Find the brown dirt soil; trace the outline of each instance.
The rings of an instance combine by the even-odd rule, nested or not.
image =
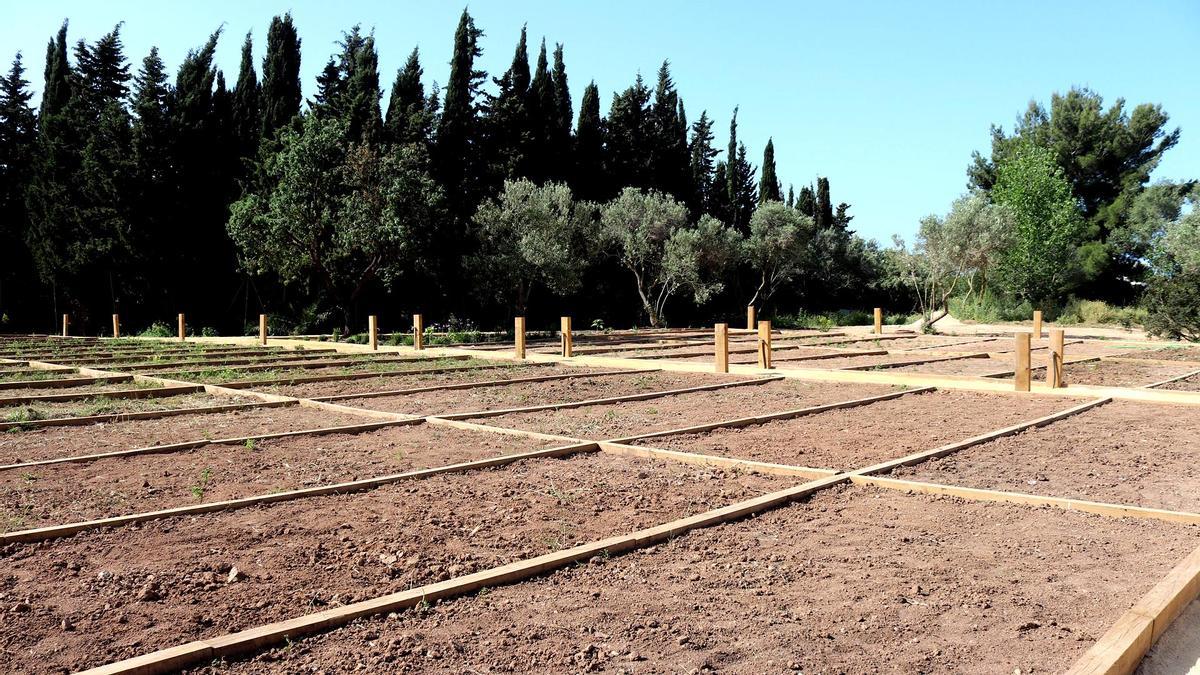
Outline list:
[[[1200,391],[1200,375],[1199,375],[1180,380],[1157,387],[1155,389],[1182,391],[1196,392]]]
[[[812,367],[826,369],[838,369],[851,367],[885,365],[895,363],[901,363],[927,359],[945,358],[937,354],[890,353],[885,355],[871,356],[853,356],[842,358],[836,358],[824,359],[814,362]],[[798,362],[796,367],[804,367],[802,362]],[[947,363],[955,363],[956,359]]]
[[[1047,415],[1074,406],[1078,401],[946,390],[905,396],[860,407],[831,411],[789,420],[781,420],[753,426],[715,430],[710,432],[648,439],[638,444],[683,451],[818,468],[850,470],[897,458]]]
[[[354,364],[324,368],[299,368],[285,364],[276,369],[264,370],[239,370],[238,365],[227,369],[219,366],[209,367],[199,371],[189,370],[154,372],[154,376],[191,382],[218,384],[235,381],[248,381],[311,377],[357,373],[402,374],[408,371],[436,368],[466,367],[488,363],[477,359],[420,358],[412,360],[393,362],[373,362],[356,359]]]
[[[94,384],[66,387],[41,387],[14,389],[0,389],[0,399],[18,397],[65,394],[70,395],[90,395],[162,387],[158,384],[134,382],[120,382],[108,384]]]
[[[478,420],[487,424],[595,440],[616,438],[647,432],[674,429],[696,424],[789,410],[886,393],[895,389],[886,385],[811,382],[799,380],[781,380],[763,384],[740,386],[710,391],[676,395],[655,399],[553,411],[509,414]]]
[[[1161,360],[1186,361],[1200,363],[1200,347],[1192,346],[1172,346],[1166,348],[1142,351],[1135,351],[1129,350],[1128,358],[1141,358]]]
[[[1116,401],[1040,428],[971,448],[937,460],[894,472],[899,478],[1166,509],[1200,512],[1200,469],[1195,460],[1200,451],[1200,417],[1189,409],[1166,405]]]
[[[210,394],[203,392],[153,398],[127,399],[113,399],[98,397],[83,401],[61,402],[41,402],[24,406],[11,406],[0,408],[0,421],[9,421],[9,417],[27,409],[35,410],[41,419],[87,416],[96,415],[182,408],[223,405],[255,401],[259,400],[249,397]]]
[[[443,414],[513,408],[555,403],[573,402],[601,398],[685,388],[746,379],[745,377],[659,371],[639,374],[599,376],[485,387],[474,389],[437,391],[406,395],[347,400],[342,403],[359,407],[417,415]]]
[[[1064,378],[1068,384],[1127,387],[1139,387],[1190,372],[1196,369],[1183,363],[1177,366],[1151,363],[1146,364],[1111,361],[1100,361],[1072,364],[1064,366]]]
[[[1007,370],[1012,370],[1015,366],[1015,358],[979,358],[959,359],[948,361],[889,368],[883,372],[901,372],[922,373],[934,375],[960,375],[981,376]],[[1033,356],[1033,366],[1043,365],[1038,360],[1038,356]],[[1038,374],[1043,371],[1034,371],[1035,379],[1045,376]]]
[[[772,362],[804,361],[803,357],[818,355],[841,353],[833,350],[814,347],[805,347],[801,349],[773,349],[772,356]],[[715,362],[715,347],[709,346],[705,354],[697,356],[677,357],[669,357],[674,361],[697,362]],[[730,364],[752,364],[757,363],[757,350],[746,353],[730,353]],[[820,359],[813,362],[820,363]]]
[[[5,464],[122,450],[194,440],[228,438],[267,433],[345,425],[373,421],[360,415],[332,412],[293,405],[274,408],[260,408],[218,413],[184,415],[154,419],[121,421],[71,427],[45,427],[0,433],[0,464]],[[213,404],[222,405],[222,399],[217,399]]]
[[[398,389],[522,377],[570,371],[552,364],[528,364],[508,366],[499,368],[465,369],[461,371],[415,375],[408,374],[384,375],[375,378],[289,385],[276,385],[255,389],[259,391],[304,398],[356,393],[365,393]]]
[[[89,667],[200,638],[210,637],[466,574],[558,549],[642,528],[779,489],[785,482],[760,476],[704,471],[678,464],[591,455],[559,460],[538,460],[465,475],[443,475],[357,494],[314,498],[192,518],[149,522],[140,527],[90,532],[44,545],[10,545],[0,551],[5,571],[0,587],[3,604],[21,607],[0,613],[0,647],[6,652],[8,672],[49,672]],[[245,577],[230,582],[232,566]]]
[[[11,519],[20,515],[20,528],[0,522],[0,530],[33,528],[312,487],[535,450],[551,444],[523,437],[421,425],[386,428],[367,432],[294,437],[256,442],[252,448],[242,445],[210,445],[187,451],[98,460],[81,464],[60,464],[0,473],[0,507]]]
[[[247,673],[310,672],[711,672],[734,673],[824,672],[1051,672],[1064,670],[1139,597],[1197,544],[1196,529],[1183,526],[861,489],[836,488],[753,519],[695,531],[655,547],[558,571],[545,577],[384,617],[374,617],[238,662],[200,668],[194,672]]]

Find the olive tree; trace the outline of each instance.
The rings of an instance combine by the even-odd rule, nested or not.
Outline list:
[[[633,275],[645,316],[653,327],[664,326],[664,310],[668,300],[681,289],[689,289],[696,303],[701,303],[723,288],[722,273],[737,260],[737,235],[730,228],[710,216],[703,218],[695,226],[689,226],[687,208],[670,197],[654,191],[644,192],[635,188],[627,188],[600,208],[600,218],[604,239],[621,265]]]
[[[760,205],[754,212],[750,220],[748,234],[741,244],[743,259],[758,277],[758,283],[747,305],[766,303],[781,285],[792,279],[805,269],[810,258],[811,243],[816,231],[815,224],[812,218],[780,202],[772,201]]]
[[[579,288],[583,273],[594,252],[594,246],[585,235],[594,219],[595,208],[587,203],[575,203],[566,184],[554,183],[539,186],[526,179],[506,181],[500,195],[481,204],[474,217],[479,241],[479,250],[470,260],[470,267],[485,281],[479,287],[496,298],[510,300],[517,315],[524,315],[534,287],[542,286],[559,295],[570,294]]]

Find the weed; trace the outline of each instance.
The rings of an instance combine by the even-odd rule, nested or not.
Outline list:
[[[256,449],[256,439],[251,438],[247,438],[243,444],[246,449],[253,451]]]
[[[38,476],[31,473],[22,473],[21,477],[26,483],[30,483],[38,479]]]
[[[198,500],[202,500],[206,491],[208,483],[212,475],[212,470],[209,468],[205,468],[200,475],[199,481],[189,488],[192,496]]]
[[[18,423],[31,422],[48,418],[41,410],[30,406],[23,406],[10,413],[5,417],[5,422],[14,422]]]

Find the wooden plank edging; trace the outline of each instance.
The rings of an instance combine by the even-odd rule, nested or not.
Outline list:
[[[234,404],[145,411],[138,411],[87,416],[54,418],[21,422],[0,422],[0,431],[18,428],[25,429],[59,426],[85,426],[93,424],[114,423],[133,420],[152,419],[164,417],[230,412],[260,408],[279,407],[298,404],[299,400],[263,401],[255,403]]]
[[[770,475],[800,477],[811,479],[822,478],[838,474],[837,470],[789,465],[715,455],[710,455],[643,446],[637,446],[607,441],[600,441],[599,446],[602,452],[623,456],[657,459],[692,465],[720,468],[730,470],[739,470]]]
[[[469,389],[515,384],[540,382],[588,377],[597,377],[617,375],[643,374],[661,371],[657,368],[646,368],[644,369],[631,369],[611,370],[583,373],[565,373],[473,382],[455,383],[370,392],[308,397],[308,400],[327,402],[333,401],[408,395],[435,391]],[[531,367],[536,368],[547,364],[539,364]]]
[[[85,392],[8,397],[0,398],[0,406],[27,405],[45,402],[63,402],[82,401],[95,398],[121,399],[160,398],[186,394],[203,392],[205,388],[201,385],[187,384],[180,384],[160,387],[99,392]]]

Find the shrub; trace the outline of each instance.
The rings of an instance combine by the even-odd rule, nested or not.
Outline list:
[[[1200,342],[1200,270],[1153,279],[1146,300],[1145,328],[1154,336]]]
[[[1072,298],[1058,316],[1054,319],[1057,323],[1068,324],[1099,325],[1119,325],[1129,328],[1146,323],[1147,313],[1145,309],[1134,307],[1115,307],[1101,301],[1089,300],[1081,300]]]
[[[963,321],[973,321],[981,323],[991,323],[1011,321],[1021,321],[1031,319],[1034,308],[1028,301],[1016,301],[998,296],[990,293],[986,293],[969,299],[962,297],[952,298],[949,302],[951,314],[956,318]]]
[[[139,337],[160,337],[160,338],[176,336],[176,332],[165,322],[153,322],[150,326],[139,333]]]

